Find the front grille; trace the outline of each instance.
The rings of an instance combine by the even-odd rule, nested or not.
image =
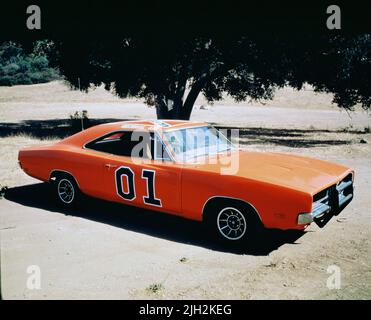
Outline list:
[[[319,218],[327,213],[331,211],[332,213],[336,215],[342,210],[345,205],[349,203],[353,196],[353,181],[352,172],[343,179],[336,184],[331,186],[326,189],[321,191],[313,196],[313,200],[312,213],[313,217]]]
[[[349,174],[348,176],[338,183],[337,182],[336,188],[338,195],[339,206],[341,207],[350,200],[352,199],[353,195],[353,183],[352,174]]]
[[[314,195],[313,200],[313,202],[322,202],[322,201],[327,199],[328,195],[328,189],[326,189]]]

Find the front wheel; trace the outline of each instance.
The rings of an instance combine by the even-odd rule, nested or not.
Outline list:
[[[254,211],[246,206],[236,203],[231,203],[229,204],[213,206],[206,215],[205,220],[209,232],[215,240],[222,242],[226,244],[237,245],[245,243],[255,238],[261,226],[260,222]]]
[[[219,211],[216,220],[217,227],[220,235],[224,238],[228,240],[235,241],[239,240],[245,236],[247,228],[247,222],[245,217],[243,213],[236,208],[232,207],[226,207]]]

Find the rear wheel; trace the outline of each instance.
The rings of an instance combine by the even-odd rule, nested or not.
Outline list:
[[[216,240],[223,243],[231,245],[236,245],[243,244],[256,238],[257,234],[261,229],[261,223],[255,211],[247,205],[244,204],[238,201],[230,201],[226,202],[219,202],[209,206],[205,215],[205,220],[206,226],[211,236]]]
[[[77,184],[75,180],[71,175],[67,174],[55,174],[52,179],[53,187],[54,194],[59,205],[63,207],[70,208],[74,207],[80,202],[81,198],[81,193]]]

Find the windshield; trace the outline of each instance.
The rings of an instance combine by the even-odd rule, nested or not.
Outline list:
[[[212,126],[204,126],[200,127],[189,128],[165,132],[163,134],[165,139],[171,148],[177,159],[181,161],[190,161],[199,157],[203,157],[224,152],[233,148],[231,142],[220,132]]]

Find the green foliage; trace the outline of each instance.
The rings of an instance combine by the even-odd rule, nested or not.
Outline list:
[[[69,117],[71,120],[75,120],[88,119],[88,112],[87,110],[84,110],[80,111],[75,111],[72,115],[71,113]]]
[[[59,78],[59,75],[56,69],[50,68],[48,59],[46,55],[47,43],[44,41],[39,41],[35,43],[33,52],[29,54],[25,53],[21,46],[13,42],[4,42],[0,44],[0,86],[10,86],[24,84],[31,84],[47,82]]]
[[[8,187],[6,186],[2,186],[0,183],[0,199],[2,199],[5,195],[8,189]]]
[[[148,292],[153,293],[158,293],[164,290],[165,287],[164,287],[163,283],[153,283],[155,284],[151,284],[147,289]]]

